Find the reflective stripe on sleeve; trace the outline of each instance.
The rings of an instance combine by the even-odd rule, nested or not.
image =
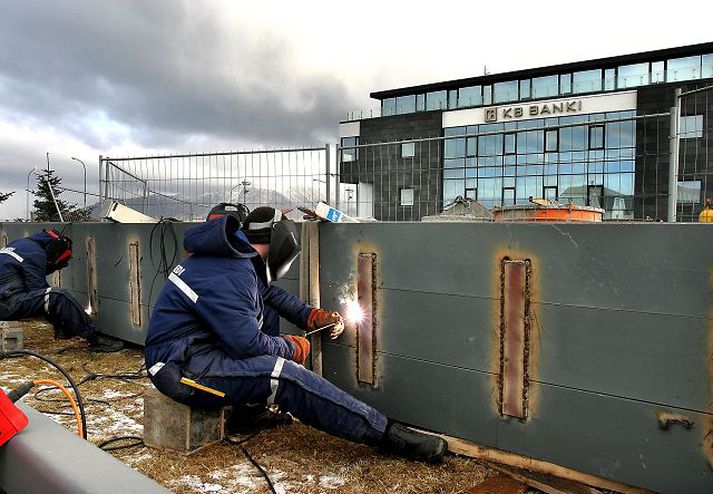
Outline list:
[[[198,299],[199,298],[195,291],[194,291],[181,279],[173,273],[171,273],[168,278],[169,280],[191,300],[196,304]]]
[[[12,257],[16,260],[21,263],[24,261],[24,258],[19,255],[15,252],[14,248],[9,248],[8,247],[0,249],[0,254],[2,254],[7,255]]]

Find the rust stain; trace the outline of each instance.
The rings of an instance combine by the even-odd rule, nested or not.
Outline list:
[[[357,300],[364,310],[363,302],[359,298],[359,266],[361,254],[373,255],[374,259],[371,284],[372,291],[371,298],[372,335],[370,349],[372,355],[371,370],[372,377],[371,382],[363,382],[360,378],[360,351],[359,347],[360,343],[359,332],[365,321],[360,324],[348,323],[346,329],[355,335],[355,347],[353,376],[357,385],[364,386],[375,389],[379,387],[380,378],[383,374],[383,359],[379,359],[379,344],[381,332],[383,327],[381,313],[383,305],[383,296],[380,289],[382,282],[379,276],[382,260],[380,256],[380,249],[378,245],[370,242],[363,242],[352,245],[352,254],[353,264],[349,281],[343,289],[342,296],[348,300]]]
[[[86,263],[87,273],[87,293],[89,304],[91,308],[91,315],[94,316],[98,313],[98,295],[97,284],[96,261],[96,246],[94,237],[90,235],[86,239],[85,243],[87,255]]]
[[[142,326],[141,295],[140,270],[140,261],[139,242],[136,241],[129,244],[129,251],[128,255],[129,261],[129,314],[131,324],[135,326]]]
[[[377,333],[378,321],[375,313],[379,305],[375,298],[377,278],[377,254],[370,252],[366,253],[360,252],[358,258],[357,285],[358,302],[364,313],[364,319],[357,324],[357,377],[359,382],[375,385],[377,349]]]
[[[6,247],[8,243],[8,236],[6,232],[2,231],[1,233],[0,231],[0,248]]]
[[[539,321],[540,272],[541,260],[535,253],[507,246],[501,246],[494,251],[492,256],[491,283],[492,302],[491,307],[491,361],[492,383],[491,401],[494,413],[507,420],[508,416],[503,417],[502,410],[502,403],[503,382],[501,378],[501,369],[503,362],[501,351],[502,346],[501,335],[502,310],[503,260],[529,260],[529,276],[527,289],[529,293],[529,330],[526,334],[528,340],[527,345],[523,347],[522,355],[527,364],[523,366],[523,371],[524,382],[531,383],[538,378],[538,364],[541,351],[540,344],[541,329]],[[531,419],[536,416],[540,395],[538,387],[527,385],[522,387],[522,400],[527,403],[526,418]]]

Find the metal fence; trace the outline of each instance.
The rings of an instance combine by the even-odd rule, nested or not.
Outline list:
[[[328,145],[322,147],[289,148],[279,149],[120,158],[100,157],[100,188],[103,198],[116,200],[145,214],[156,217],[171,217],[185,221],[198,221],[204,219],[211,208],[221,202],[240,202],[251,208],[264,205],[287,209],[303,206],[314,208],[319,201],[330,202],[331,186],[336,181],[330,170],[330,150]]]
[[[713,197],[713,121],[713,86],[677,94],[671,111],[645,115],[629,110],[598,114],[549,116],[542,118],[446,128],[441,136],[384,142],[359,142],[336,146],[336,160],[330,146],[267,150],[117,158],[100,157],[100,189],[103,199],[114,199],[153,217],[172,217],[186,221],[202,221],[211,207],[220,202],[241,202],[252,208],[265,204],[280,208],[313,207],[322,200],[349,214],[384,221],[417,221],[442,212],[459,197],[475,200],[485,208],[523,204],[536,200],[603,208],[605,221],[697,221],[706,199]]]

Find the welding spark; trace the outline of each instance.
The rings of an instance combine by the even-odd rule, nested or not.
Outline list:
[[[363,320],[365,315],[363,310],[356,300],[345,301],[346,308],[345,313],[345,319],[349,322],[354,324],[358,324]]]
[[[88,305],[85,309],[85,313],[91,316],[92,314],[92,310],[91,303],[90,301]]]

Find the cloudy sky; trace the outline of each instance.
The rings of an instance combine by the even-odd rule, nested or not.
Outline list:
[[[74,155],[88,163],[89,190],[97,190],[97,155],[123,156],[157,152],[226,150],[253,147],[299,146],[336,142],[339,122],[347,112],[377,106],[368,96],[371,91],[478,75],[487,67],[492,73],[709,41],[712,7],[710,2],[677,2],[675,7],[642,9],[635,2],[516,1],[505,2],[313,1],[286,2],[167,0],[102,1],[96,0],[0,0],[0,192],[19,191],[0,207],[0,218],[24,216],[26,176],[33,166],[45,166],[46,152],[67,185],[81,188],[83,169],[69,158]]]

